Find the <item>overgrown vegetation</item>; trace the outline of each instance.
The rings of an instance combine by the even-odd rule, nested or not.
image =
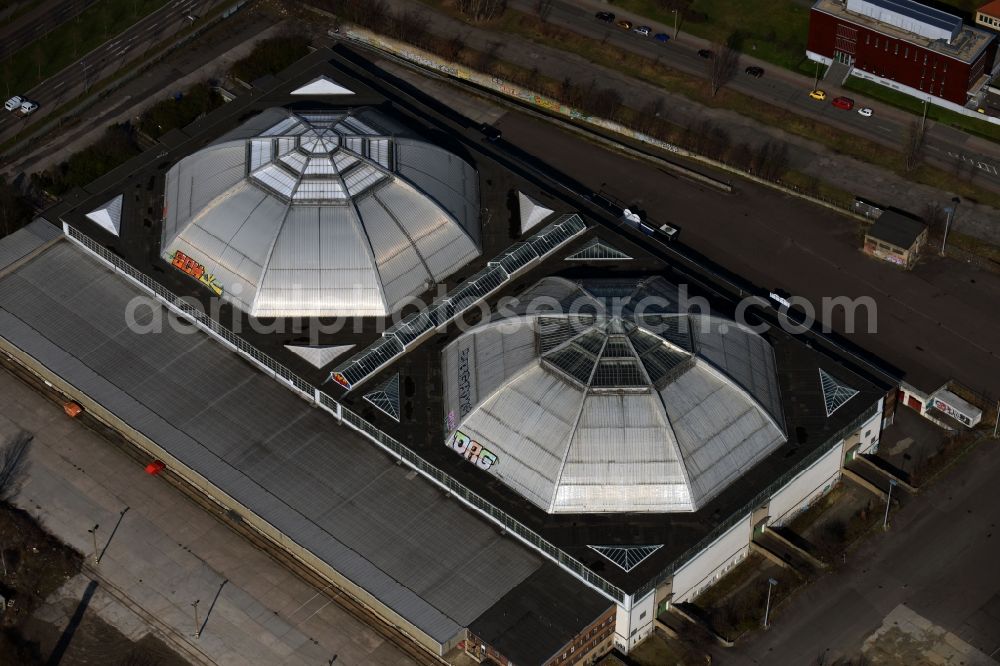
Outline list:
[[[69,159],[48,170],[32,176],[36,184],[55,196],[61,196],[76,187],[81,187],[119,166],[141,152],[135,138],[134,128],[128,123],[108,127],[103,136],[88,147],[71,155]]]
[[[723,598],[713,601],[711,606],[706,606],[706,600],[700,597],[694,603],[702,610],[707,621],[716,633],[730,640],[734,640],[748,631],[761,627],[768,602],[769,579],[773,579],[777,582],[770,590],[770,618],[774,617],[776,607],[804,581],[794,571],[772,567],[765,569],[756,569],[752,578],[730,592]]]
[[[0,176],[0,237],[6,236],[20,229],[31,221],[34,211],[33,207],[29,199],[16,187]]]
[[[308,53],[308,41],[303,35],[288,35],[275,37],[261,41],[255,47],[250,54],[232,65],[230,72],[233,76],[245,82],[249,83],[264,76],[277,74]],[[351,4],[364,5],[369,3],[364,2]]]
[[[110,126],[99,139],[85,148],[73,154],[65,161],[43,172],[32,175],[33,185],[41,188],[54,196],[61,196],[76,187],[82,187],[141,153],[142,149],[138,140],[136,129],[155,139],[175,128],[184,127],[202,115],[223,104],[221,96],[207,83],[200,83],[181,94],[179,99],[172,98],[158,102],[141,113],[137,127],[128,122]]]
[[[184,127],[203,115],[222,105],[224,101],[219,93],[207,83],[199,83],[177,98],[172,97],[157,103],[143,112],[139,124],[139,130],[153,139],[157,139],[170,129]]]

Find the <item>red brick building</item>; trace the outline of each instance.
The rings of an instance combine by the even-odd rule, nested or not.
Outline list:
[[[811,10],[807,54],[810,59],[827,64],[838,62],[853,68],[853,74],[925,99],[928,95],[963,106],[988,83],[997,50],[995,34],[977,27],[965,25],[959,17],[920,4],[911,0],[817,0]]]

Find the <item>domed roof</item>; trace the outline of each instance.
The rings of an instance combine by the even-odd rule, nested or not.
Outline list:
[[[479,255],[479,211],[478,176],[471,166],[449,152],[412,137],[391,119],[368,107],[340,113],[293,113],[285,109],[269,109],[211,145],[181,160],[167,174],[162,252],[165,259],[209,285],[242,310],[259,317],[306,316],[385,316]]]
[[[470,330],[451,343],[444,352],[445,399],[448,412],[447,444],[547,512],[694,512],[786,440],[772,349],[762,337],[730,320],[707,314],[688,314],[661,307],[647,307],[650,297],[668,295],[672,288],[660,277],[641,283],[606,282],[577,285],[560,278],[546,278],[524,296],[512,314]],[[546,312],[536,312],[540,297],[553,306]]]

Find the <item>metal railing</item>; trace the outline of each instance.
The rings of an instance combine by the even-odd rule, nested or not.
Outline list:
[[[591,571],[579,561],[546,540],[539,534],[424,459],[400,442],[262,352],[210,317],[199,307],[176,295],[77,229],[63,222],[64,234],[79,246],[154,297],[175,313],[189,320],[200,329],[251,361],[286,386],[331,414],[344,424],[365,436],[388,452],[399,461],[408,465],[428,479],[512,534],[552,559],[618,603],[627,603],[628,595],[621,589]]]

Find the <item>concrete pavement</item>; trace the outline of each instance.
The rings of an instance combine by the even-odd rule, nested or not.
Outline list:
[[[147,476],[136,461],[80,423],[66,417],[58,407],[7,372],[0,369],[0,395],[5,396],[0,415],[0,429],[21,428],[34,434],[28,472],[14,501],[57,537],[91,558],[94,550],[89,529],[97,523],[100,564],[95,566],[103,585],[115,588],[131,608],[154,623],[151,628],[182,654],[195,654],[199,662],[239,666],[310,665],[325,664],[335,654],[340,665],[413,664],[407,655],[338,605],[331,594],[314,589],[217,520],[162,479]],[[136,637],[135,622],[111,611],[104,619],[119,627],[128,636]],[[194,601],[199,602],[201,637],[194,639]]]

